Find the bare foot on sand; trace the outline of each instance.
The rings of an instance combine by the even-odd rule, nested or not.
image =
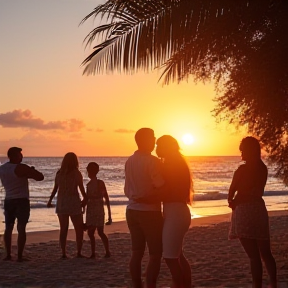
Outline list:
[[[110,258],[111,257],[111,253],[110,252],[106,252],[106,255],[105,253],[104,258]]]

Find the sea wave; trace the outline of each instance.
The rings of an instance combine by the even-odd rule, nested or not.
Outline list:
[[[193,200],[198,201],[203,201],[220,200],[227,199],[228,193],[215,191],[210,191],[206,193],[195,193],[193,199]],[[265,198],[267,196],[288,196],[288,191],[265,191],[264,194]]]
[[[195,193],[193,199],[195,201],[205,201],[222,200],[227,199],[227,193],[216,191],[208,191],[210,192]],[[48,199],[47,196],[31,196],[30,199],[30,204],[31,208],[46,208],[47,203]],[[128,202],[127,198],[123,195],[110,195],[110,206],[126,205],[129,203]],[[276,196],[288,196],[288,191],[265,191],[264,194],[265,197]],[[4,195],[0,195],[1,206],[3,206],[4,202]],[[52,203],[55,207],[57,199],[57,198],[55,197],[52,202]]]

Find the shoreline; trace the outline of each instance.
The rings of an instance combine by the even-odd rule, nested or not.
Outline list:
[[[194,227],[203,227],[213,225],[215,225],[226,222],[230,222],[231,212],[229,213],[215,215],[196,217],[191,219],[190,230]],[[27,232],[27,239],[26,244],[44,243],[51,241],[59,241],[59,229],[54,230],[42,231],[35,231]],[[114,222],[110,225],[105,225],[104,230],[105,234],[109,235],[117,233],[122,233],[129,234],[129,230],[127,224],[125,220]],[[277,210],[275,211],[268,211],[269,217],[288,215],[288,210]],[[67,240],[75,241],[75,233],[73,228],[69,228],[68,233]],[[17,245],[17,233],[14,227],[12,238],[12,245]],[[88,234],[84,232],[84,240],[89,240]],[[97,232],[95,232],[96,238],[98,237]],[[287,227],[288,229],[288,222]]]

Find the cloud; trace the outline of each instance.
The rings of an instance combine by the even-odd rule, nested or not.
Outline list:
[[[76,119],[70,119],[64,122],[67,125],[68,131],[72,132],[76,132],[82,130],[85,126],[84,122],[82,120]]]
[[[33,116],[31,111],[27,109],[28,110],[24,110],[18,109],[20,110],[15,110],[11,112],[4,113],[0,113],[0,125],[5,128],[23,128],[43,130],[62,130],[70,132],[77,132],[81,130],[86,126],[82,120],[74,119],[69,119],[65,121],[53,121],[45,122],[41,118],[37,118]]]
[[[99,133],[104,132],[104,130],[100,128],[92,129],[93,128],[88,128],[87,131],[90,132],[94,132]]]
[[[62,137],[54,133],[52,135],[48,135],[44,132],[39,132],[36,130],[31,130],[19,138],[15,138],[17,137],[7,140],[0,140],[0,157],[6,157],[6,155],[8,148],[14,146],[21,147],[23,150],[24,157],[28,155],[45,156],[61,156],[70,151],[77,153],[82,150],[78,146],[82,147],[85,146],[85,140],[81,139],[81,135],[77,135],[77,133],[71,133],[69,136],[65,134],[66,137]]]
[[[115,130],[114,131],[114,132],[119,133],[130,133],[128,134],[132,133],[135,133],[136,131],[135,130],[123,129],[117,129]]]

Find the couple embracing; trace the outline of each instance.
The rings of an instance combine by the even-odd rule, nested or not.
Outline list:
[[[177,140],[171,136],[165,135],[159,138],[156,143],[156,153],[159,158],[151,155],[155,145],[155,140],[154,131],[149,128],[140,128],[135,135],[135,139],[138,149],[133,155],[129,157],[125,165],[125,184],[124,191],[129,200],[126,212],[127,223],[130,231],[132,246],[132,254],[129,265],[132,280],[134,288],[142,288],[141,269],[141,263],[145,251],[146,243],[149,251],[149,259],[146,271],[146,287],[156,287],[156,283],[160,268],[162,255],[171,273],[173,283],[173,287],[191,287],[191,269],[187,259],[183,256],[182,246],[184,237],[189,228],[191,220],[190,210],[188,206],[191,202],[192,182],[188,165],[179,150],[180,150]],[[162,214],[161,205],[164,209]]]

